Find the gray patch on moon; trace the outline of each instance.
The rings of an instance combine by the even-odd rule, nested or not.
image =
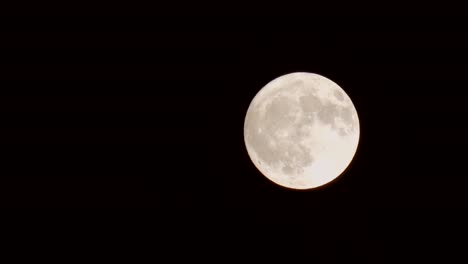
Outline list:
[[[315,95],[313,94],[307,94],[299,98],[299,102],[304,114],[302,118],[299,122],[299,124],[304,123],[312,123],[313,119],[313,114],[316,113],[317,118],[326,125],[330,125],[331,129],[336,130],[340,136],[344,136],[348,135],[351,131],[355,131],[354,113],[352,105],[344,106],[338,105],[331,102],[325,102]],[[335,90],[334,94],[336,98],[342,101],[345,99],[343,92],[339,90]],[[338,127],[336,121],[341,118],[346,125],[350,128],[349,130],[342,128]]]
[[[305,138],[309,135],[312,125],[312,121],[308,120],[304,120],[304,118],[303,118],[297,122],[293,127],[290,136],[291,140],[298,142]]]
[[[285,164],[281,171],[290,176],[301,173],[304,167],[311,164],[314,160],[310,153],[310,149],[300,143],[309,134],[306,133],[307,125],[311,123],[313,119],[305,116],[299,119],[297,113],[293,113],[295,102],[284,96],[278,96],[267,105],[265,110],[264,117],[260,116],[259,108],[251,110],[245,124],[246,129],[245,134],[247,144],[253,148],[261,161],[271,166],[281,164]],[[278,132],[286,132],[281,138]]]
[[[287,165],[282,168],[283,173],[287,174],[288,175],[292,174],[294,172],[294,168],[290,167],[292,166]]]
[[[305,114],[313,113],[319,111],[322,107],[322,103],[320,99],[316,96],[312,94],[307,94],[309,95],[306,95],[299,97],[299,102],[301,107]]]
[[[345,123],[346,124],[350,126],[353,131],[355,128],[355,123],[353,118],[354,114],[353,112],[352,105],[349,105],[351,106],[341,108],[340,110],[339,117],[341,117]]]
[[[278,96],[280,97],[275,98],[271,103],[267,105],[263,122],[260,124],[265,124],[265,130],[272,131],[277,131],[281,129],[285,129],[289,127],[294,123],[296,115],[291,111],[293,104],[292,100],[288,98],[283,96]]]
[[[329,124],[333,127],[335,127],[335,118],[337,115],[339,110],[338,109],[337,105],[331,104],[332,103],[327,103],[326,105],[325,103],[317,114],[318,118],[325,124]]]
[[[343,92],[339,90],[335,90],[334,93],[333,93],[337,100],[342,101],[344,100],[344,97]]]
[[[338,134],[341,136],[345,136],[348,135],[348,134],[344,128],[339,128],[338,130]]]

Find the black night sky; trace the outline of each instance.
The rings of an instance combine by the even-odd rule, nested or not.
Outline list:
[[[173,210],[201,216],[207,211],[229,221],[225,231],[246,239],[238,248],[238,255],[257,253],[267,255],[278,246],[277,241],[286,241],[283,250],[296,250],[296,255],[339,263],[357,260],[367,263],[396,263],[407,253],[417,258],[430,252],[444,259],[462,249],[461,244],[440,252],[440,245],[463,234],[463,215],[468,199],[465,165],[467,141],[467,30],[461,18],[455,17],[280,17],[15,17],[2,19],[0,70],[0,156],[0,207],[31,208],[142,208],[154,212]],[[294,191],[276,186],[260,174],[248,157],[243,140],[243,121],[250,101],[265,84],[278,76],[295,71],[313,72],[326,76],[339,84],[353,100],[360,118],[361,136],[357,154],[344,174],[328,185],[309,191]],[[260,226],[254,234],[234,228],[242,225]]]

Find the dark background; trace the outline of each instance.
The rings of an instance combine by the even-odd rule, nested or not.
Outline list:
[[[467,201],[465,163],[467,141],[466,108],[467,30],[461,17],[432,16],[428,17],[343,17],[278,16],[274,17],[11,17],[2,19],[0,65],[0,206],[20,208],[144,208],[153,214],[167,216],[166,209],[184,214],[178,221],[192,223],[208,214],[226,220],[220,236],[231,242],[241,240],[229,254],[240,257],[257,253],[262,256],[282,251],[289,255],[336,263],[358,260],[367,263],[394,263],[404,256],[457,259],[464,245],[465,223],[463,216]],[[278,76],[295,71],[315,72],[336,81],[353,100],[360,118],[361,137],[357,153],[347,172],[328,185],[309,191],[293,191],[274,185],[258,172],[246,153],[243,138],[243,121],[250,101],[265,84]],[[255,227],[254,231],[248,231],[241,226]]]

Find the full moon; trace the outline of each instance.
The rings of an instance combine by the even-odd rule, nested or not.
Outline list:
[[[357,112],[350,98],[340,86],[326,77],[313,73],[297,72],[281,76],[266,84],[254,97],[248,108],[244,123],[244,141],[249,156],[257,169],[267,178],[273,182],[284,187],[295,189],[310,189],[327,184],[342,174],[351,162],[356,152],[359,140],[360,129]]]

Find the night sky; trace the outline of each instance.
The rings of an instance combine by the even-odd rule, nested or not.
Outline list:
[[[468,202],[467,179],[465,167],[468,127],[466,123],[468,47],[467,30],[460,17],[280,17],[40,17],[6,18],[2,20],[0,70],[0,207],[33,208],[143,208],[152,212],[172,210],[199,217],[208,212],[226,220],[225,231],[238,238],[245,238],[237,248],[237,256],[295,250],[294,255],[339,263],[359,259],[365,263],[395,263],[408,253],[416,259],[431,253],[445,260],[464,247],[460,243],[442,251],[440,245],[452,245],[454,238],[464,236],[463,213]],[[243,122],[250,101],[264,85],[278,76],[297,71],[318,73],[338,83],[352,99],[360,119],[361,137],[356,155],[346,172],[329,184],[310,191],[294,191],[274,185],[256,169],[246,152],[243,136]],[[238,227],[243,225],[258,227],[254,233]]]

